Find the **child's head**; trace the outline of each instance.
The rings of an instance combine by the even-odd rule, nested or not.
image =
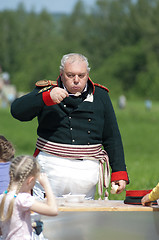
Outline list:
[[[14,157],[15,151],[15,150],[11,142],[8,141],[4,136],[0,135],[0,162],[5,162],[9,161]]]
[[[0,205],[0,219],[3,221],[10,219],[11,217],[12,216],[14,203],[16,196],[20,191],[24,182],[30,177],[32,176],[36,178],[40,172],[40,166],[35,158],[31,156],[25,155],[27,156],[19,156],[15,158],[11,161],[9,175],[10,173],[10,182],[5,195],[4,193],[4,196]],[[9,205],[7,214],[4,217],[4,206],[7,195],[7,193],[11,190],[13,190],[12,186],[16,186],[16,194],[11,201]]]
[[[32,156],[25,155],[24,157],[23,155],[15,158],[11,161],[10,169],[9,173],[10,177],[10,183],[8,188],[8,192],[12,186],[12,185],[16,183],[17,187],[16,193],[18,194],[23,184],[28,177],[32,176],[36,177],[39,172],[40,174],[40,167],[36,159]]]

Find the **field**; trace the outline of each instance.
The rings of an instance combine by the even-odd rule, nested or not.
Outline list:
[[[159,176],[158,169],[159,165],[158,161],[159,157],[159,102],[152,102],[152,109],[149,111],[145,109],[144,101],[140,100],[132,101],[132,100],[127,102],[126,108],[122,110],[117,107],[116,101],[113,102],[122,138],[123,142],[125,155],[125,159],[130,180],[130,184],[126,186],[128,190],[152,189],[159,181]],[[16,149],[16,155],[23,154],[33,154],[35,146],[37,135],[36,136],[37,120],[35,119],[30,122],[20,122],[12,118],[9,109],[0,109],[0,133],[8,138],[14,145]],[[123,194],[112,196],[111,194],[110,199],[125,199],[125,191]]]

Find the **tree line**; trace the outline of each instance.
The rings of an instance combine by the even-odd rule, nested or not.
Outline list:
[[[60,59],[64,54],[72,52],[78,52],[83,54],[88,58],[91,69],[90,76],[92,80],[108,87],[113,96],[121,94],[137,96],[143,98],[147,98],[159,100],[159,66],[159,0],[97,0],[95,4],[91,9],[87,9],[83,1],[79,0],[70,15],[57,15],[48,13],[45,9],[38,14],[33,11],[27,12],[24,5],[20,4],[16,11],[6,10],[0,12],[0,64],[4,70],[10,73],[12,83],[16,85],[18,91],[30,91],[34,86],[35,82],[41,79],[47,79],[56,80],[59,74]]]

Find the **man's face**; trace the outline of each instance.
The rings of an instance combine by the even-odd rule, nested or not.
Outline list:
[[[87,70],[87,66],[86,62],[79,60],[75,60],[77,61],[72,62],[68,59],[66,63],[65,64],[64,71],[61,72],[61,79],[68,92],[74,94],[78,92],[82,92],[85,87],[88,80],[88,78],[89,74]]]

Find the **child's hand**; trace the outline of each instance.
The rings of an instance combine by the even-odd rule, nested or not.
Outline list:
[[[144,196],[141,200],[142,205],[145,206],[150,206],[151,205],[151,201],[149,199],[149,194],[148,194]]]
[[[46,173],[40,173],[37,180],[39,181],[39,182],[43,187],[47,185],[48,183],[49,185],[49,181],[47,176]]]

